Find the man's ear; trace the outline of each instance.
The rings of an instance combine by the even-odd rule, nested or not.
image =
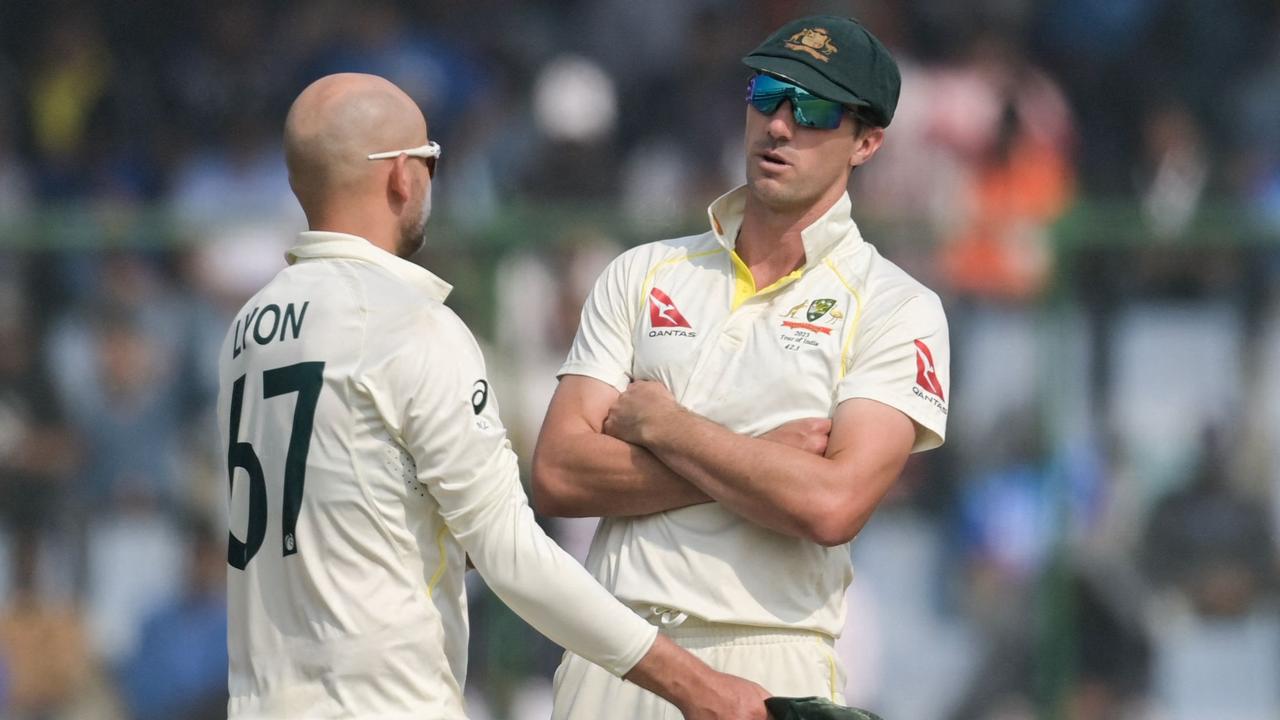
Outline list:
[[[885,130],[881,127],[861,128],[855,138],[855,146],[850,158],[850,167],[856,167],[868,161],[883,144]]]
[[[387,196],[389,205],[395,212],[399,213],[412,196],[412,176],[408,163],[410,159],[408,155],[401,154],[392,161],[392,167],[387,179]]]

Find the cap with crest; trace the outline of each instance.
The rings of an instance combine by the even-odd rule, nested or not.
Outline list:
[[[892,119],[899,96],[901,80],[897,64],[882,43],[857,21],[851,18],[825,15],[805,17],[785,24],[742,60],[748,67],[786,79],[818,96],[850,106],[879,126],[887,126]]]

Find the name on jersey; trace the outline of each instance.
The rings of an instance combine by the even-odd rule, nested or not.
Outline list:
[[[233,338],[233,358],[237,357],[246,348],[250,338],[259,345],[266,345],[272,342],[283,342],[290,336],[296,340],[301,332],[309,302],[305,301],[299,308],[292,302],[285,304],[284,310],[275,303],[253,308],[242,318],[237,318]]]

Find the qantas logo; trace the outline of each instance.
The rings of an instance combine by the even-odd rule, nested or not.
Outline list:
[[[943,388],[938,378],[936,369],[931,352],[926,344],[921,340],[916,339],[914,343],[916,347],[917,376],[916,381],[917,385],[925,391],[934,395],[941,400],[945,400]]]
[[[670,297],[663,291],[655,287],[651,291],[649,297],[651,328],[691,328],[690,324],[675,306]]]

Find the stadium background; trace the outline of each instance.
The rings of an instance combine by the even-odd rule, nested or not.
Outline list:
[[[278,140],[286,106],[308,81],[333,70],[384,74],[420,100],[443,152],[424,264],[457,286],[450,303],[482,338],[513,440],[525,462],[586,291],[597,270],[622,247],[703,228],[705,204],[740,180],[745,71],[737,59],[783,20],[816,10],[858,15],[895,51],[905,90],[884,150],[852,182],[856,216],[867,238],[942,295],[950,316],[954,359],[949,443],[917,459],[852,548],[857,571],[842,652],[850,669],[849,698],[890,718],[1176,718],[1257,720],[1280,717],[1280,615],[1277,611],[1280,400],[1280,4],[1261,0],[892,0],[840,3],[699,0],[263,2],[3,0],[0,20],[0,719],[222,718],[225,695],[225,481],[213,410],[217,345],[236,306],[274,272],[302,219],[288,190]],[[545,718],[556,651],[496,603],[473,576],[473,654],[469,692],[475,718]],[[591,524],[547,522],[559,541],[582,556]]]

